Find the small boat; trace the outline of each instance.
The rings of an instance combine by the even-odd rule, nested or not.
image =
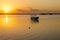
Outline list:
[[[35,15],[36,16],[32,16],[31,19],[32,21],[37,22],[38,22],[39,17]]]

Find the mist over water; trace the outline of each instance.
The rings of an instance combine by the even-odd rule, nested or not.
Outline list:
[[[60,15],[36,15],[39,16],[39,22],[34,23],[36,22],[32,23],[32,22],[30,18],[31,18],[31,15],[9,15],[7,16],[8,20],[7,25],[5,22],[6,16],[4,15],[0,15],[0,40],[60,40]],[[28,28],[31,27],[30,29]]]

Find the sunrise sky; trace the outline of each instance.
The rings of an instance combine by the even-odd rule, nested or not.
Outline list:
[[[8,5],[12,8],[24,9],[28,9],[29,7],[34,8],[40,9],[43,10],[60,10],[60,0],[0,0],[0,7],[1,9],[4,4],[5,6]]]

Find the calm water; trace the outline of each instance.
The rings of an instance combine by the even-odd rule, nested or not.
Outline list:
[[[30,20],[31,15],[9,15],[8,17],[8,14],[6,18],[6,15],[0,15],[0,40],[60,40],[60,15],[38,15],[39,17],[39,24],[38,22],[34,23],[34,21],[32,24],[31,18]],[[31,29],[28,28],[31,27]]]

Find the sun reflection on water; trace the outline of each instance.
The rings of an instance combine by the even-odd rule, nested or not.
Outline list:
[[[10,27],[15,25],[17,20],[16,19],[14,16],[10,15],[6,15],[8,14],[4,15],[1,17],[1,21],[0,21],[2,25],[3,26]]]
[[[6,14],[6,25],[8,22],[8,16]]]

